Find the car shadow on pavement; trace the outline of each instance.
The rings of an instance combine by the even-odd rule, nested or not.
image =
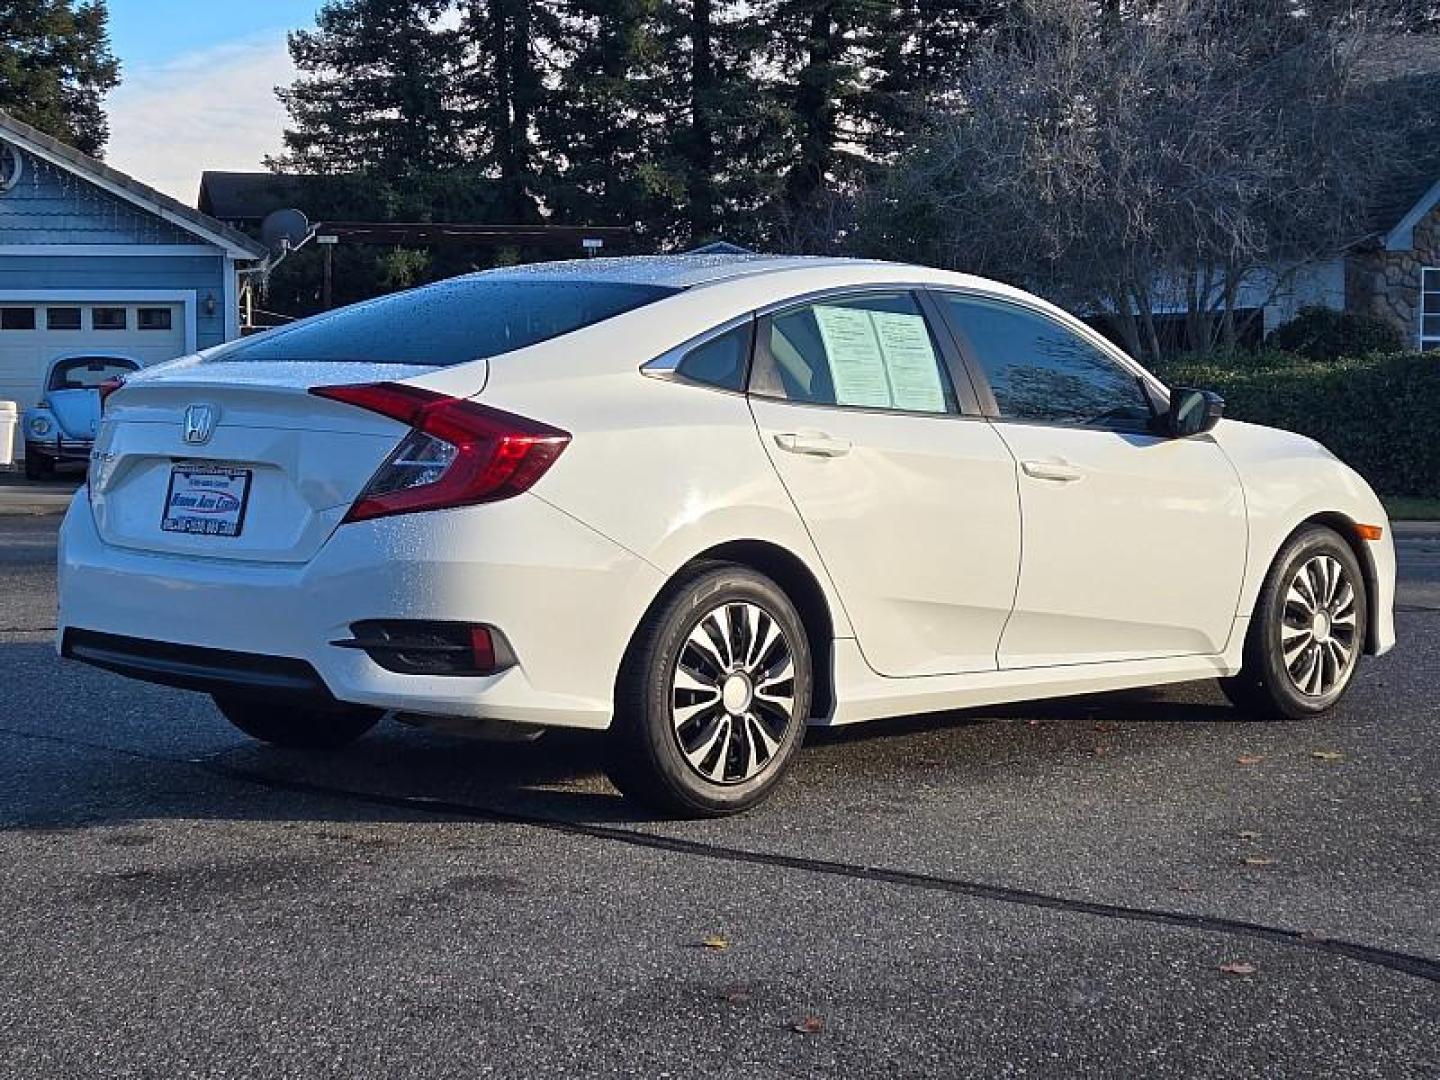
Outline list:
[[[0,643],[0,665],[18,684],[54,688],[52,692],[0,706],[0,744],[9,760],[8,781],[0,785],[0,830],[48,828],[162,817],[206,819],[405,820],[423,813],[428,820],[529,819],[596,825],[642,824],[657,818],[622,799],[601,773],[602,734],[553,731],[532,742],[494,742],[440,734],[388,721],[344,750],[320,753],[279,749],[250,741],[227,725],[206,697],[129,681],[56,658],[48,643]],[[964,768],[968,740],[1002,725],[1075,721],[1077,732],[1112,723],[1203,724],[1245,722],[1213,692],[1183,700],[1162,689],[897,718],[842,728],[814,728],[806,742],[828,759],[827,746],[866,745],[856,769],[882,758],[904,758],[907,741],[915,736],[954,743],[955,768]],[[796,771],[805,773],[808,755],[802,753]]]

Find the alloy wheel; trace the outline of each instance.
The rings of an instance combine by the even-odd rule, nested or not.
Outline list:
[[[754,779],[772,765],[794,722],[795,672],[791,646],[779,622],[761,606],[749,601],[723,603],[703,615],[694,625],[677,657],[671,684],[671,713],[674,733],[681,751],[691,769],[711,783],[734,785]]]
[[[1304,562],[1294,574],[1285,595],[1280,631],[1282,662],[1292,683],[1299,692],[1310,697],[1325,697],[1347,681],[1356,663],[1359,640],[1355,587],[1342,563],[1330,554],[1318,554]]]

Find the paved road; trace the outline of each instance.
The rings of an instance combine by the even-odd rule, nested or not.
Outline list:
[[[1247,723],[1207,685],[896,722],[812,738],[781,795],[755,814],[721,822],[675,824],[636,817],[591,768],[593,742],[566,736],[518,746],[460,741],[388,724],[352,749],[317,760],[244,742],[202,699],[58,662],[52,654],[54,518],[0,517],[0,926],[0,1057],[8,1076],[694,1075],[1440,1076],[1440,748],[1440,530],[1403,534],[1402,647],[1369,666],[1343,710],[1311,724]],[[1252,976],[1221,973],[1229,963],[1254,965]]]

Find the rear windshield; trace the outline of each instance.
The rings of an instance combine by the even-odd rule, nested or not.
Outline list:
[[[108,379],[132,373],[138,369],[138,364],[128,359],[115,357],[73,357],[57,363],[52,370],[48,386],[49,391],[97,388]]]
[[[594,324],[674,294],[675,288],[617,282],[488,280],[481,277],[444,282],[358,304],[252,337],[216,352],[209,359],[214,362],[303,361],[326,362],[354,360],[381,363],[448,366],[516,350]]]

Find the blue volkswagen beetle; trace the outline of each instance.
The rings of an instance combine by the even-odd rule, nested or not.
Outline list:
[[[44,396],[36,405],[26,410],[21,421],[25,444],[25,473],[28,479],[41,480],[52,476],[57,465],[69,462],[88,462],[100,419],[100,385],[108,380],[123,377],[139,369],[139,363],[130,357],[113,354],[84,354],[59,358],[52,364],[46,378]]]

